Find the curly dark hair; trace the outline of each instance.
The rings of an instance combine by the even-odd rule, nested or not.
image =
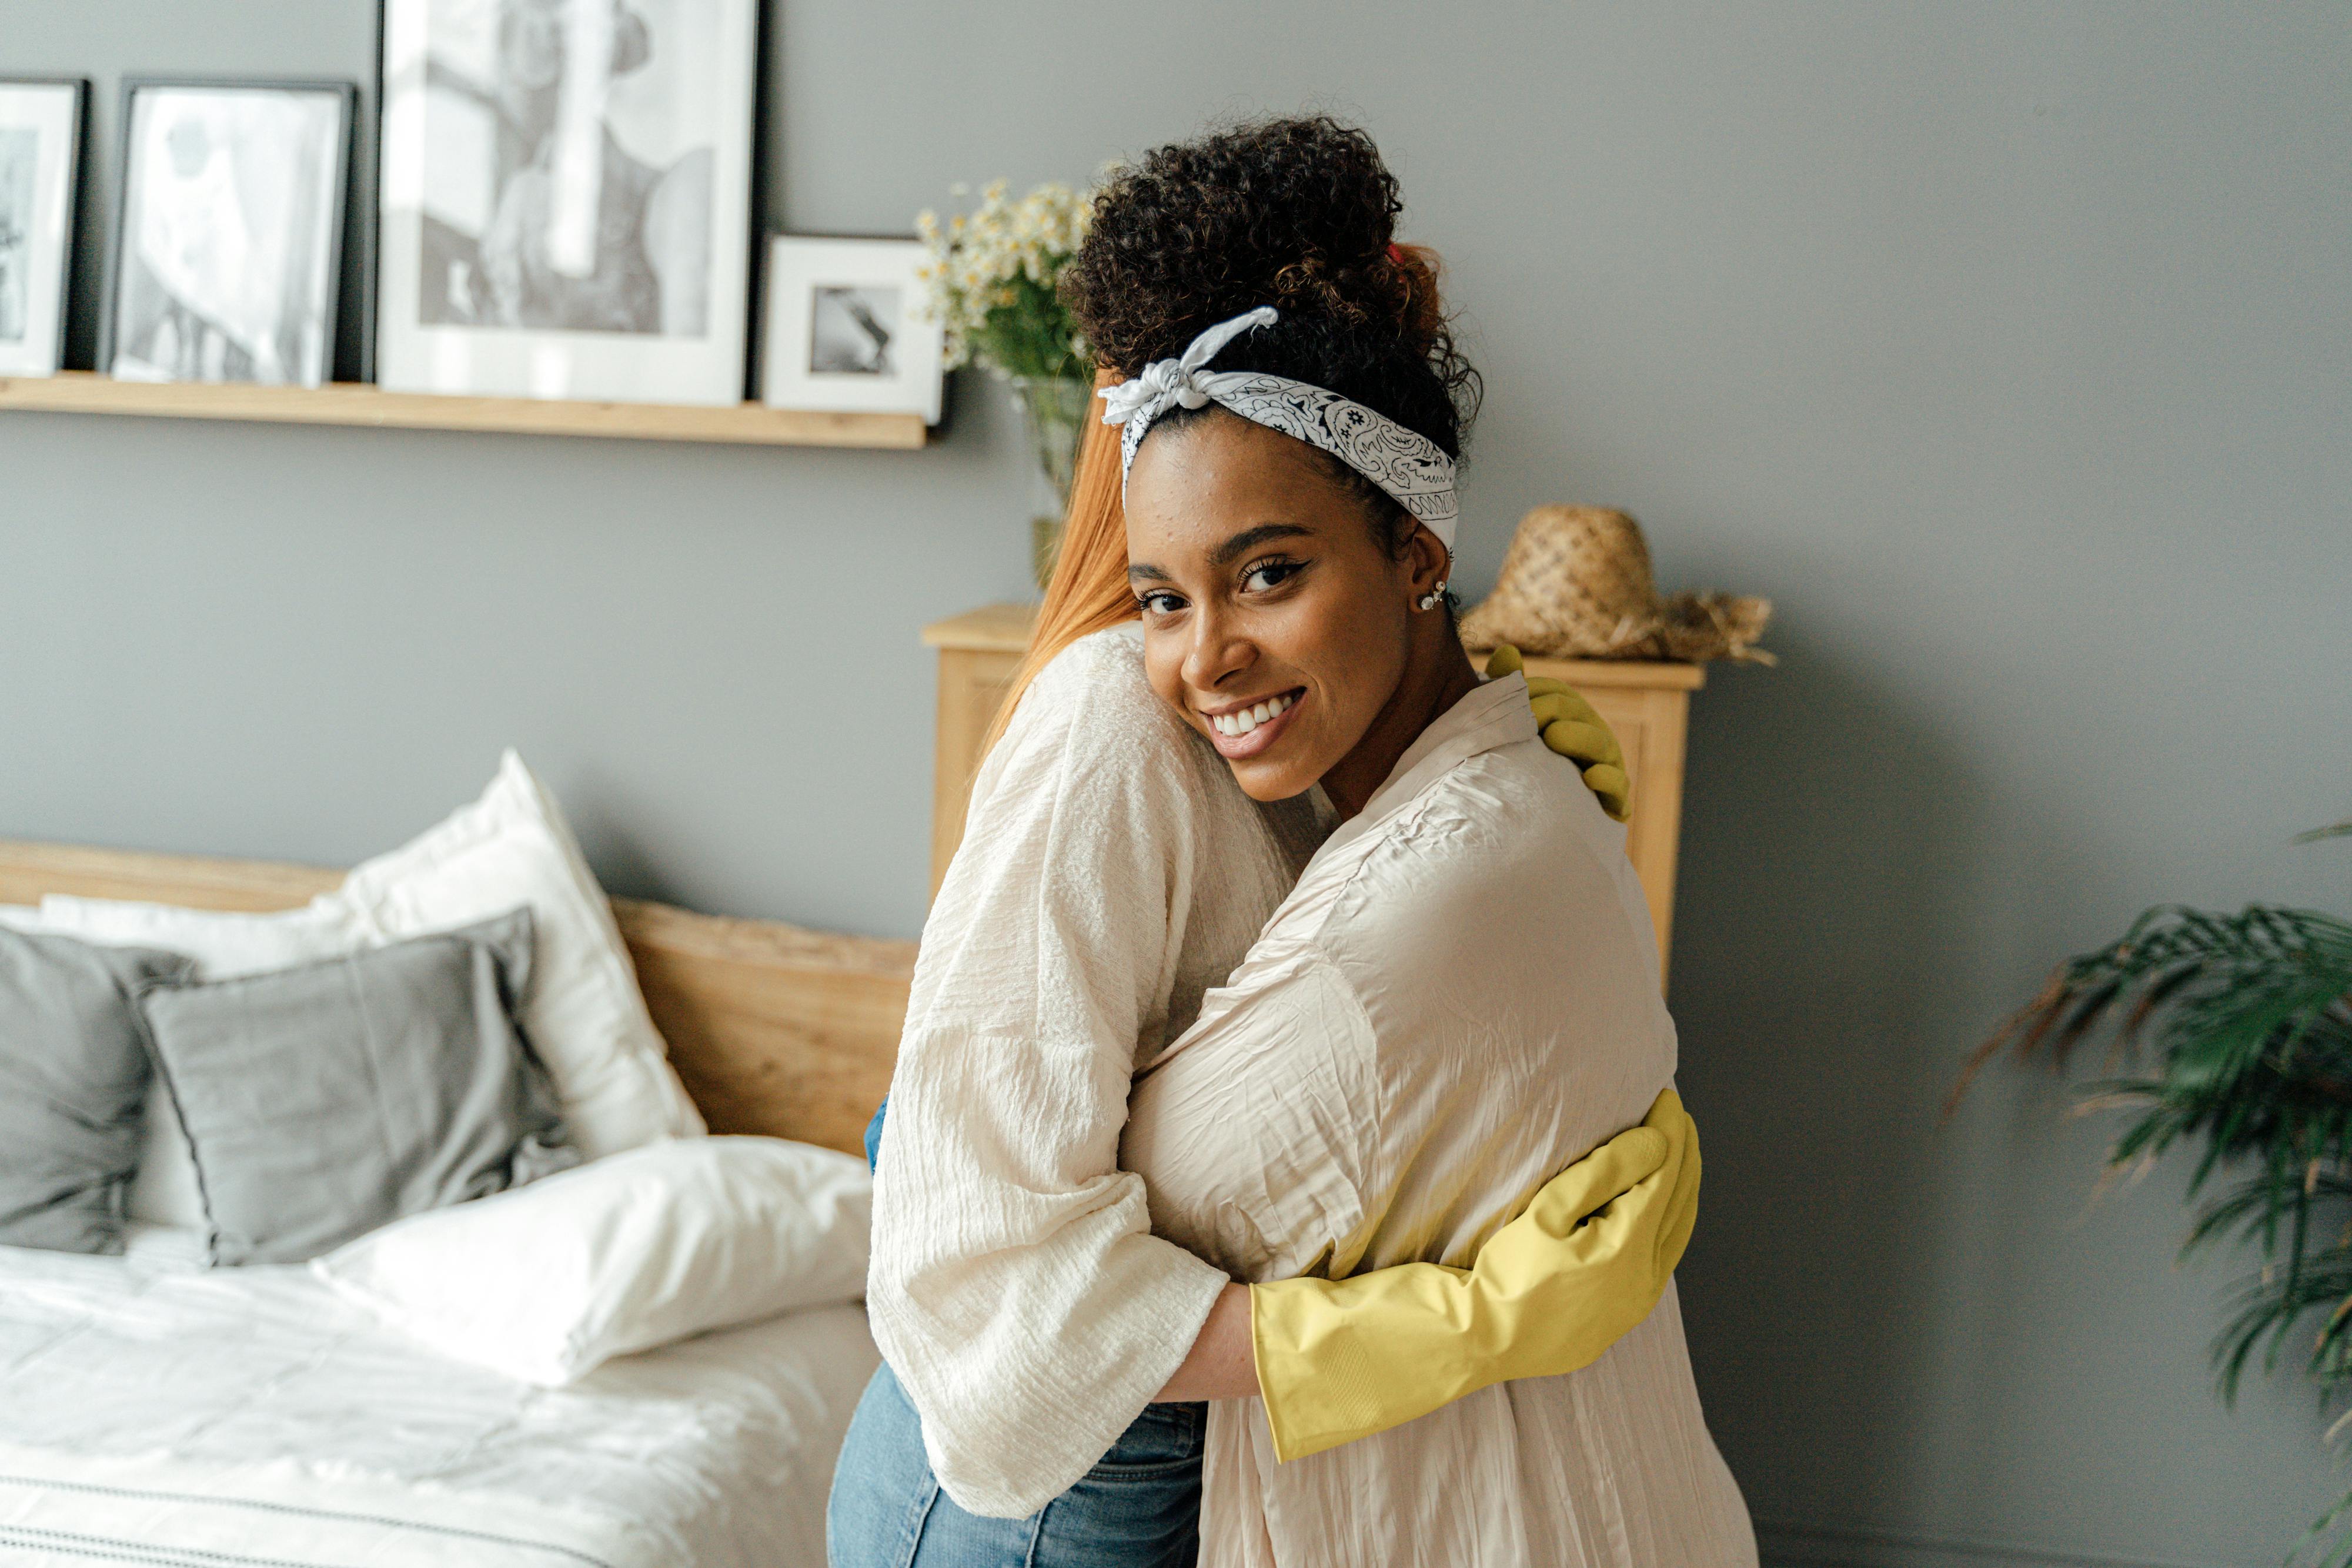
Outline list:
[[[1097,193],[1090,234],[1062,277],[1063,294],[1100,362],[1130,378],[1153,361],[1176,356],[1204,329],[1263,304],[1278,308],[1280,320],[1236,338],[1215,359],[1217,369],[1260,371],[1328,389],[1390,417],[1459,458],[1479,399],[1479,377],[1459,350],[1441,306],[1434,255],[1392,242],[1401,205],[1398,183],[1364,131],[1321,115],[1256,120],[1154,150]],[[1385,546],[1397,554],[1412,532],[1404,509],[1347,465],[1328,458],[1334,478],[1359,492]],[[1175,427],[1207,412],[1171,409],[1153,428]]]

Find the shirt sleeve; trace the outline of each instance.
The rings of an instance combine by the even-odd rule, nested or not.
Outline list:
[[[1025,1518],[1083,1478],[1184,1359],[1227,1275],[1151,1233],[1142,1179],[1117,1167],[1140,1032],[1160,1019],[1190,896],[1193,848],[1185,768],[1169,766],[1166,727],[1076,683],[1039,681],[981,773],[962,842],[927,923],[878,1163],[868,1309],[876,1340],[921,1416],[927,1455],[944,1489],[968,1512]]]
[[[1209,992],[1198,1019],[1151,1063],[1137,1084],[1125,1146],[1127,1163],[1153,1176],[1156,1229],[1188,1243],[1250,1283],[1308,1273],[1337,1279],[1353,1272],[1364,1249],[1370,1164],[1377,1158],[1382,1095],[1377,1040],[1353,988],[1309,943],[1260,941],[1223,987]]]

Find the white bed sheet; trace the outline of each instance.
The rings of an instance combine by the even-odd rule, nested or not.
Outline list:
[[[231,1568],[263,1560],[279,1568],[772,1568],[824,1563],[824,1504],[842,1437],[877,1356],[857,1305],[806,1311],[612,1362],[567,1389],[542,1389],[439,1358],[391,1334],[299,1269],[203,1270],[192,1233],[136,1227],[128,1256],[100,1259],[0,1247],[0,1563],[79,1565],[105,1562]]]

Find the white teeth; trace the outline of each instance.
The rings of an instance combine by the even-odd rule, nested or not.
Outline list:
[[[1227,714],[1211,716],[1210,722],[1218,734],[1235,737],[1249,734],[1261,725],[1279,716],[1295,704],[1295,695],[1286,695],[1265,700],[1252,707]]]

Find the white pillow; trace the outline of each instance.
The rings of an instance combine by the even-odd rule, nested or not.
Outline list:
[[[107,945],[146,946],[184,954],[196,960],[196,977],[205,980],[227,979],[268,972],[346,953],[368,944],[346,912],[332,904],[331,892],[297,909],[259,914],[214,911],[173,905],[51,894],[44,897],[38,912],[43,930]]]
[[[632,963],[609,907],[555,803],[513,750],[480,799],[402,848],[362,864],[337,888],[294,910],[256,915],[51,894],[40,905],[41,928],[105,943],[155,946],[193,956],[205,980],[257,973],[470,924],[527,903],[533,908],[536,934],[531,981],[521,1010],[525,1031],[553,1081],[572,1140],[589,1161],[660,1138],[700,1136],[706,1126],[672,1067],[636,985]],[[201,1226],[205,1221],[186,1144],[163,1096],[150,1096],[146,1146],[129,1204],[133,1217],[169,1225]]]
[[[872,1190],[866,1162],[849,1155],[765,1136],[721,1136],[660,1142],[500,1194],[394,1222],[309,1264],[313,1274],[389,1325],[447,1356],[546,1386],[567,1385],[610,1358],[794,1310],[858,1300],[865,1291]]]
[[[371,946],[466,925],[528,902],[537,921],[533,972],[521,1013],[524,1030],[550,1071],[574,1142],[589,1161],[663,1137],[701,1136],[706,1125],[675,1071],[637,987],[634,967],[610,907],[556,805],[511,748],[481,798],[402,848],[365,862],[317,903],[336,904]]]

